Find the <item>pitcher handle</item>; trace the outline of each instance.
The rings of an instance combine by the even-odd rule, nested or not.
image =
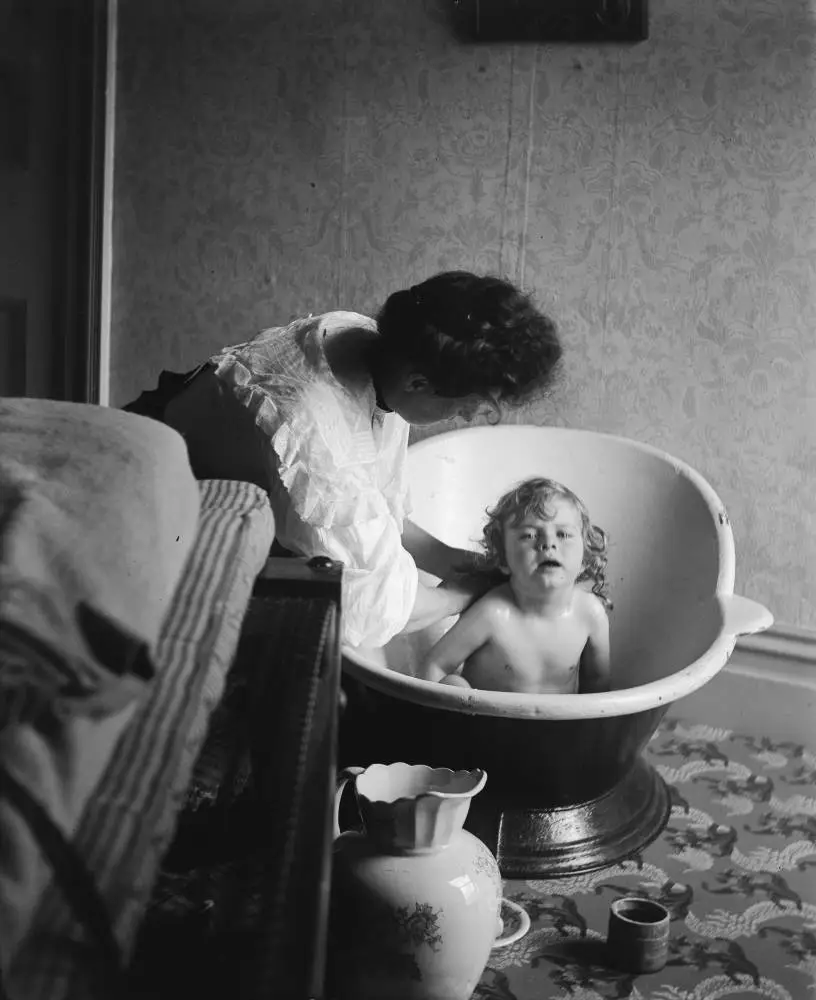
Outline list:
[[[364,772],[364,768],[358,767],[347,767],[340,771],[337,778],[334,807],[334,812],[333,835],[335,839],[340,836],[341,832],[339,825],[339,814],[340,804],[343,792],[348,782]]]
[[[522,906],[502,896],[501,905],[510,909],[516,913],[519,924],[515,931],[503,936],[504,928],[504,922],[500,915],[497,921],[497,936],[492,946],[493,949],[501,948],[513,944],[530,931],[531,921],[529,916]]]

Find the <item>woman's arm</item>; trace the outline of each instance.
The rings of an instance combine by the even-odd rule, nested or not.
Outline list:
[[[590,624],[588,640],[581,657],[579,671],[579,693],[604,692],[610,690],[610,653],[609,624],[606,612],[600,602],[596,599],[591,602],[589,618]]]
[[[476,566],[477,553],[449,546],[407,518],[403,523],[402,540],[403,546],[413,557],[418,568],[446,580],[459,574],[471,572]]]
[[[343,563],[343,620],[344,640],[352,645],[382,646],[397,634],[417,631],[448,617],[460,614],[483,593],[487,584],[482,578],[463,578],[447,581],[436,586],[426,584],[420,579],[413,557],[402,547],[395,519],[384,509],[380,517],[358,524],[320,528],[299,521],[296,534],[291,534],[295,518],[290,512],[287,522],[290,531],[292,547],[304,555],[324,555]]]
[[[492,631],[491,605],[489,601],[480,600],[465,612],[462,616],[440,640],[435,644],[426,656],[417,675],[430,681],[441,681],[450,674],[454,673],[463,662],[490,639]]]
[[[484,591],[480,580],[473,581],[464,579],[459,581],[447,581],[435,587],[429,586],[418,580],[415,601],[407,622],[401,632],[406,633],[418,631],[444,618],[461,613],[473,603]]]
[[[487,590],[494,586],[495,582],[486,576],[469,576],[466,572],[474,567],[477,553],[449,546],[413,522],[405,519],[401,538],[403,546],[414,560],[418,568],[444,580],[438,587],[429,586],[419,579],[415,603],[403,632],[417,631],[443,618],[463,612]]]

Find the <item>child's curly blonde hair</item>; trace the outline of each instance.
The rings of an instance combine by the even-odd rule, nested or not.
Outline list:
[[[486,573],[507,575],[502,569],[506,562],[504,543],[504,527],[508,521],[518,524],[531,514],[548,520],[554,515],[550,505],[553,499],[560,498],[572,504],[580,515],[584,550],[583,568],[575,582],[592,581],[592,591],[601,601],[607,610],[612,610],[612,604],[606,592],[606,575],[608,536],[604,530],[591,522],[587,508],[580,498],[568,488],[555,480],[541,477],[525,480],[504,494],[494,507],[487,509],[488,520],[483,530],[481,566]]]

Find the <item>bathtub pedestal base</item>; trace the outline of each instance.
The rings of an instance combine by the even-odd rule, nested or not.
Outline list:
[[[547,809],[504,809],[499,822],[496,852],[502,876],[506,878],[551,878],[579,873],[613,865],[645,847],[660,834],[667,824],[670,811],[669,793],[662,779],[644,759],[639,757],[629,774],[610,791],[596,799],[573,806]]]

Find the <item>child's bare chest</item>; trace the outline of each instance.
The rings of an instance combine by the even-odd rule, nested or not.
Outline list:
[[[494,690],[507,690],[532,693],[569,693],[577,691],[580,659],[588,638],[587,629],[577,617],[572,615],[555,621],[531,620],[513,616],[496,629],[490,640],[470,657],[463,674],[474,687],[489,687]]]

